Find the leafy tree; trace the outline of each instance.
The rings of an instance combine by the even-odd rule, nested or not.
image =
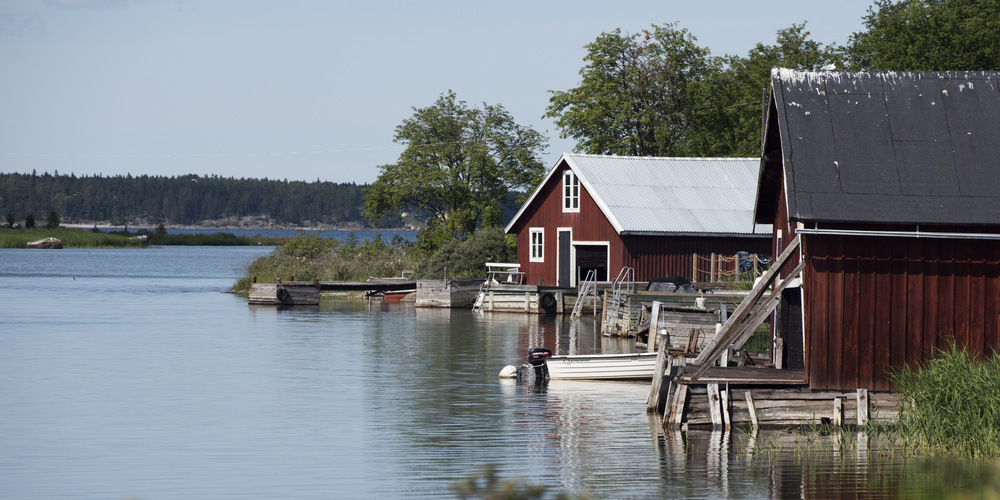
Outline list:
[[[535,130],[515,123],[513,118],[502,106],[485,104],[480,108],[471,108],[450,91],[441,95],[432,106],[414,109],[414,114],[396,128],[394,141],[407,146],[395,164],[381,165],[378,179],[365,191],[365,214],[370,221],[377,221],[388,213],[414,210],[429,214],[431,219],[418,238],[418,244],[426,251],[436,250],[445,242],[457,237],[462,238],[474,232],[486,211],[511,190],[533,187],[545,172],[539,153],[548,145],[546,139]]]
[[[840,47],[826,46],[811,39],[804,23],[779,30],[774,45],[757,44],[745,57],[727,56],[713,60],[713,69],[705,79],[692,85],[700,103],[693,109],[688,142],[682,152],[684,156],[756,156],[760,154],[761,140],[761,112],[766,91],[769,87],[771,68],[778,67],[807,70],[817,70],[828,64],[843,65]]]
[[[35,228],[35,219],[33,213],[30,213],[26,216],[25,221],[25,228],[27,229],[31,229]]]
[[[774,66],[815,70],[831,62],[840,64],[842,59],[839,47],[825,46],[810,39],[803,22],[778,31],[775,45],[757,44],[745,57],[735,56],[712,57],[708,49],[697,46],[695,37],[672,24],[643,31],[641,35],[624,36],[619,30],[601,35],[589,46],[581,86],[565,92],[553,92],[546,116],[555,117],[564,137],[574,137],[579,141],[576,149],[581,152],[603,154],[678,156],[754,156],[760,153],[762,101]]]
[[[46,220],[46,229],[54,229],[60,227],[60,218],[58,214],[55,210],[51,209],[50,210],[47,215]]]
[[[430,258],[419,265],[416,270],[417,276],[421,278],[440,278],[444,276],[446,269],[448,277],[482,277],[486,275],[485,262],[509,262],[516,261],[516,249],[507,243],[503,230],[497,227],[492,227],[480,230],[464,241],[453,239],[442,245],[440,249]]]
[[[552,118],[561,130],[561,137],[572,137],[578,141],[576,150],[583,153],[643,156],[655,155],[666,156],[677,155],[690,122],[689,111],[695,104],[690,84],[701,80],[711,67],[709,50],[696,44],[696,38],[685,29],[678,29],[675,24],[667,24],[633,35],[625,35],[618,29],[601,35],[586,47],[585,66],[581,69],[582,81],[580,86],[566,91],[552,91],[545,116]]]
[[[1000,0],[876,0],[864,18],[865,31],[854,33],[849,40],[845,53],[855,69],[930,71],[961,70],[1000,70]]]

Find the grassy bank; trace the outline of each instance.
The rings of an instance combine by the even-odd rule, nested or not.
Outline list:
[[[236,236],[230,233],[221,232],[212,234],[166,234],[148,233],[149,245],[161,246],[174,245],[207,246],[249,246],[258,245],[275,246],[281,244],[284,240],[283,238],[258,236],[252,237],[244,237]]]
[[[380,238],[370,241],[359,242],[356,238],[340,241],[320,238],[317,234],[302,233],[297,237],[288,240],[275,248],[269,255],[256,259],[249,265],[245,275],[239,279],[233,288],[234,292],[249,290],[251,278],[256,276],[259,282],[274,282],[277,278],[301,280],[348,281],[364,281],[371,277],[387,277],[400,276],[403,270],[414,270],[423,259],[420,251],[411,243],[398,237],[387,243]]]
[[[33,229],[0,229],[0,248],[26,248],[27,243],[45,238],[52,237],[59,239],[63,244],[63,248],[115,248],[138,247],[143,246],[141,242],[128,236],[108,233],[95,233],[87,230],[77,229],[59,228],[53,229],[35,228]]]
[[[433,255],[428,256],[416,244],[397,237],[387,243],[379,237],[372,241],[360,242],[353,236],[342,242],[322,239],[318,235],[305,233],[283,242],[270,254],[251,263],[245,275],[232,288],[236,291],[248,290],[252,276],[256,276],[259,282],[273,282],[279,277],[283,279],[334,281],[364,281],[371,277],[399,277],[404,270],[412,270],[414,278],[443,277],[485,277],[485,262],[509,262],[516,259],[516,250],[499,228],[486,228],[465,239],[447,242]]]
[[[154,246],[185,245],[198,246],[247,246],[258,245],[275,246],[283,243],[284,238],[255,236],[251,237],[241,237],[228,233],[222,232],[211,234],[159,234],[147,231],[135,232],[120,231],[116,232],[98,232],[93,230],[78,228],[58,228],[54,229],[35,228],[31,229],[0,229],[0,248],[26,248],[27,243],[49,237],[54,237],[62,241],[64,248],[107,248],[142,247],[142,243],[134,238],[143,234],[148,237],[147,245]]]

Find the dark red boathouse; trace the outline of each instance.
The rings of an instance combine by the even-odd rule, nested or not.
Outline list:
[[[773,224],[773,254],[777,254],[797,236],[802,237],[796,260],[806,260],[800,287],[785,289],[776,334],[785,343],[786,367],[804,367],[810,388],[892,390],[888,374],[905,366],[916,367],[953,342],[977,355],[990,354],[1000,346],[1000,72],[803,72],[776,68],[772,73],[754,218],[758,224]]]

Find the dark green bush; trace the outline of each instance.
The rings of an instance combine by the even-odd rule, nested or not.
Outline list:
[[[417,276],[421,278],[439,278],[444,277],[446,268],[448,277],[486,277],[486,262],[516,262],[516,248],[508,244],[502,230],[494,227],[480,230],[464,241],[458,240],[452,240],[445,244],[429,259],[417,267]]]

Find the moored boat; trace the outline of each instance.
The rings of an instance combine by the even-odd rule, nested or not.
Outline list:
[[[613,379],[642,379],[651,380],[655,369],[657,353],[625,353],[621,354],[569,355],[543,357],[550,379],[606,380]]]

